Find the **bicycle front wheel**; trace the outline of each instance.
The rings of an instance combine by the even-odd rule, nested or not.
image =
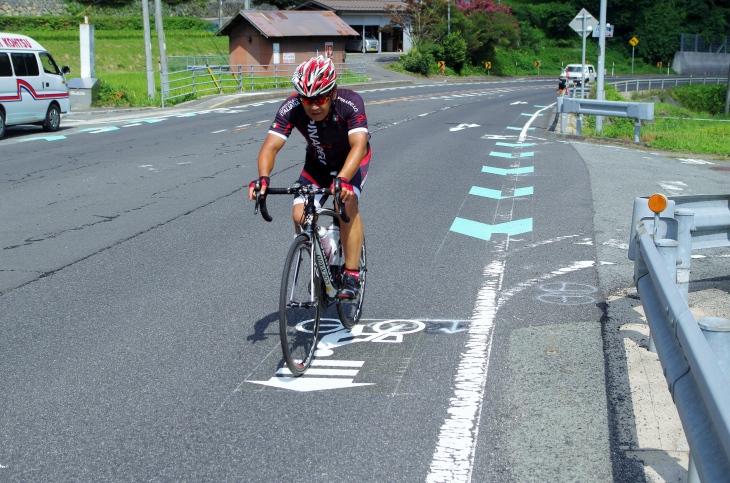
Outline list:
[[[288,253],[282,278],[280,297],[280,336],[283,355],[287,366],[294,376],[300,376],[308,369],[313,359],[318,337],[321,306],[321,280],[313,260],[313,249],[309,238],[303,234],[295,239]]]
[[[361,253],[359,265],[359,272],[360,282],[359,293],[356,298],[351,300],[341,299],[337,301],[337,310],[340,321],[345,328],[349,329],[355,326],[359,321],[361,317],[366,284],[367,267],[366,266],[366,248],[364,238]],[[344,256],[341,256],[340,260],[344,260]],[[341,251],[341,245],[337,248]]]

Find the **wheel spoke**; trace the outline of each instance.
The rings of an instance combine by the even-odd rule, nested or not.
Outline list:
[[[294,376],[298,376],[304,373],[311,363],[316,347],[320,315],[319,286],[313,277],[314,271],[311,247],[306,236],[300,235],[294,242],[288,254],[282,279],[280,307],[280,335],[282,346],[282,350],[287,366]]]

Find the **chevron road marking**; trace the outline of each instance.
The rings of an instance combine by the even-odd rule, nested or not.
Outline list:
[[[487,241],[490,241],[492,233],[503,233],[512,236],[532,231],[532,218],[528,218],[520,220],[515,220],[503,223],[492,225],[462,218],[457,217],[452,224],[450,230],[458,233]]]

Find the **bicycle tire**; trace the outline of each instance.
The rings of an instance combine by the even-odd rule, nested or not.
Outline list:
[[[318,338],[321,309],[321,279],[315,264],[312,264],[312,247],[308,237],[300,234],[294,240],[287,256],[282,277],[280,297],[280,337],[284,359],[288,368],[295,377],[301,376],[310,366],[314,357]]]
[[[361,252],[359,269],[360,285],[358,296],[353,300],[338,300],[336,305],[339,318],[342,325],[347,329],[354,327],[359,321],[361,317],[366,285],[366,275],[367,271],[366,260],[366,248],[364,238]],[[338,249],[341,255],[341,260],[344,260],[341,244],[339,244]]]

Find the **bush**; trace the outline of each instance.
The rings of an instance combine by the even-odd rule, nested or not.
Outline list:
[[[459,73],[463,68],[467,59],[467,44],[459,32],[448,34],[444,41],[444,58],[448,67],[449,66]]]
[[[20,32],[30,30],[39,31],[58,31],[71,30],[78,31],[79,25],[83,20],[80,16],[67,15],[59,16],[46,15],[44,16],[0,16],[0,31],[13,32]],[[142,15],[137,16],[95,16],[90,20],[96,31],[143,30],[143,24]],[[211,24],[205,20],[188,17],[164,17],[163,23],[164,30],[203,30],[211,28]],[[154,18],[150,17],[150,25],[154,26]]]
[[[725,99],[727,91],[727,84],[721,84],[719,85],[687,85],[674,88],[670,90],[671,97],[678,102],[683,107],[696,112],[705,112],[714,115],[719,115],[724,114]]]
[[[430,53],[421,53],[418,49],[414,48],[400,57],[400,62],[407,71],[423,75],[428,76],[431,65],[436,61]]]

